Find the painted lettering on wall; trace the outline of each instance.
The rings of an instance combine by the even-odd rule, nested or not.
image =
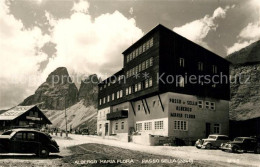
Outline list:
[[[196,101],[189,101],[191,100],[184,102],[186,101],[183,101],[180,99],[171,98],[169,99],[170,103],[181,104],[185,104],[195,106],[199,105],[198,104],[198,102]]]
[[[189,107],[177,106],[176,105],[176,110],[179,111],[184,111],[191,112],[192,110],[193,109]]]
[[[171,117],[175,117],[182,118],[183,116],[183,114],[179,113],[171,113],[170,115]],[[191,114],[184,114],[184,118],[195,119],[195,115]]]
[[[180,113],[171,113],[171,117],[177,117],[182,118],[182,114]]]
[[[181,104],[181,99],[178,99],[170,98],[169,101],[170,99],[170,103]]]

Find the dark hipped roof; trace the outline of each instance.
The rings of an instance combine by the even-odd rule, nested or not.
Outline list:
[[[51,122],[44,114],[36,105],[33,105],[29,106],[17,106],[10,109],[0,114],[0,120],[13,120],[24,114],[33,108],[35,108],[35,107],[41,112],[43,116],[47,121],[49,124],[53,124]]]
[[[133,44],[126,49],[122,54],[124,54],[133,48],[136,48],[134,47],[139,46],[140,41],[142,41],[145,37],[150,35],[159,30],[165,30],[174,34],[189,41],[195,45],[196,45],[208,51],[209,52],[210,52],[216,56],[217,56],[222,59],[231,64],[233,64],[230,61],[222,57],[211,51],[196,43],[184,37],[170,29],[160,24],[159,24],[156,26],[142,37]]]

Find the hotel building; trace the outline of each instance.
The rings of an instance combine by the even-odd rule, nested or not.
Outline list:
[[[186,144],[192,144],[199,138],[204,138],[211,134],[229,134],[229,101],[230,97],[229,76],[229,62],[223,58],[181,36],[169,29],[161,25],[158,25],[123,52],[124,61],[122,69],[99,84],[98,102],[97,133],[106,138],[113,138],[124,141],[150,145],[158,145],[176,141],[178,138]]]

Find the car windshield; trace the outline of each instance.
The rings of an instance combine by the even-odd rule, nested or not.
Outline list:
[[[218,137],[214,136],[210,136],[207,138],[212,139],[216,139]]]
[[[243,138],[235,138],[234,141],[243,141]]]
[[[3,135],[11,135],[12,133],[12,131],[7,131],[2,134]]]

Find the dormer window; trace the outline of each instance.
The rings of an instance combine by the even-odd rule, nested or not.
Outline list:
[[[184,67],[185,65],[185,63],[184,58],[179,58],[179,63],[180,67]]]
[[[216,65],[212,65],[212,69],[214,74],[218,73],[217,72],[217,66]]]
[[[202,62],[198,62],[198,69],[199,71],[203,71],[203,63]]]

